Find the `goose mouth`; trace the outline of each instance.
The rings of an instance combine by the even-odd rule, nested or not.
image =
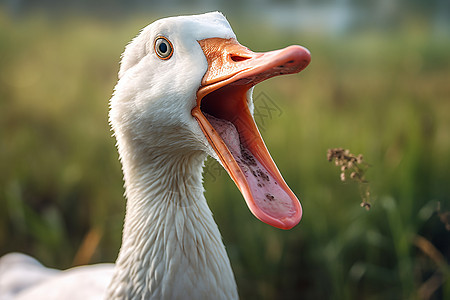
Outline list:
[[[302,209],[298,199],[285,182],[269,153],[255,123],[249,106],[251,94],[250,89],[258,83],[272,77],[279,75],[297,73],[304,69],[310,62],[310,54],[305,48],[298,46],[292,46],[279,50],[263,53],[255,53],[240,44],[234,39],[211,38],[199,41],[208,63],[208,68],[202,80],[201,86],[197,92],[197,104],[192,111],[192,113],[211,146],[218,156],[222,164],[241,192],[251,212],[260,220],[275,227],[283,229],[289,229],[295,226],[300,221],[302,214]]]

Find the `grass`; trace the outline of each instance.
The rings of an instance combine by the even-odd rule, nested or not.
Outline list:
[[[304,216],[299,226],[290,231],[281,231],[263,224],[251,215],[236,187],[216,163],[209,161],[205,181],[206,195],[222,234],[235,272],[241,297],[245,299],[442,299],[450,297],[448,260],[450,256],[449,234],[436,211],[440,202],[442,213],[449,210],[450,154],[450,87],[448,83],[450,67],[450,39],[434,39],[425,26],[412,25],[391,33],[365,32],[336,37],[290,32],[283,35],[261,24],[262,35],[242,21],[230,19],[240,41],[254,50],[268,50],[294,43],[302,44],[312,51],[312,63],[302,74],[262,82],[255,90],[255,98],[264,95],[255,104],[265,116],[272,107],[272,116],[257,119],[269,149],[289,185],[300,198],[304,209]],[[33,255],[48,266],[66,268],[78,263],[114,261],[119,248],[125,204],[119,162],[107,121],[108,101],[115,83],[120,53],[128,41],[152,19],[139,17],[133,20],[99,21],[79,16],[53,20],[34,14],[17,21],[0,12],[0,167],[0,255],[12,251],[21,251]],[[343,147],[362,154],[371,166],[365,175],[371,186],[371,211],[361,209],[358,185],[340,181],[338,169],[326,159],[327,148]]]

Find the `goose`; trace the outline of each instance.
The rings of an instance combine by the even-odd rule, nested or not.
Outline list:
[[[300,72],[310,63],[310,52],[301,46],[290,46],[284,49],[261,53],[254,52],[238,43],[232,28],[221,12],[211,12],[199,15],[169,17],[154,22],[143,29],[125,48],[121,61],[118,78],[110,104],[110,123],[116,140],[124,177],[125,195],[127,200],[121,247],[115,264],[101,264],[77,267],[63,271],[46,268],[33,258],[19,253],[8,254],[0,259],[0,299],[238,299],[238,291],[228,256],[219,231],[205,198],[202,183],[202,168],[208,155],[216,159],[224,168],[238,187],[250,210],[259,220],[277,228],[290,229],[300,221],[302,214],[300,202],[285,182],[268,152],[253,118],[252,91],[256,84],[274,76]]]

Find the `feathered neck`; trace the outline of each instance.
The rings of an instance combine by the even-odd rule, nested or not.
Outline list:
[[[138,146],[122,141],[118,138],[125,181],[127,201],[126,213],[121,250],[117,259],[115,273],[108,290],[106,299],[238,299],[235,279],[217,226],[203,194],[202,179],[202,168],[206,155],[202,152],[193,152],[189,155],[173,153],[169,153],[163,149],[143,149]]]

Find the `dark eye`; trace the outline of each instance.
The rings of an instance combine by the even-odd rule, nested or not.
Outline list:
[[[156,38],[154,45],[155,51],[157,55],[159,58],[164,60],[168,59],[172,56],[173,52],[173,48],[172,44],[167,38],[160,36]]]

